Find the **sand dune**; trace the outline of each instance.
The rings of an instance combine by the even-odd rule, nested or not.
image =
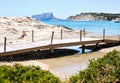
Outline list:
[[[4,37],[7,37],[7,43],[14,43],[12,44],[20,43],[31,42],[32,38],[32,30],[34,30],[34,35],[35,41],[41,41],[50,40],[52,32],[53,31],[55,31],[54,38],[55,39],[60,39],[60,33],[62,28],[63,30],[64,38],[71,37],[77,37],[77,35],[74,31],[61,26],[55,26],[43,23],[44,22],[39,22],[29,17],[1,17],[0,20],[0,44],[3,44],[3,41]]]

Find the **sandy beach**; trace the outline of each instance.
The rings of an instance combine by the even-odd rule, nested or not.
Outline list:
[[[0,65],[12,65],[15,63],[19,63],[25,66],[27,65],[34,66],[38,66],[45,70],[48,70],[56,76],[60,78],[62,81],[67,80],[70,76],[75,75],[78,71],[83,70],[86,68],[89,63],[89,60],[95,59],[103,57],[106,53],[112,51],[112,50],[116,50],[120,51],[120,45],[114,46],[115,47],[111,46],[113,47],[104,48],[104,46],[102,46],[103,48],[93,52],[82,54],[77,54],[77,51],[73,50],[65,49],[56,49],[56,51],[55,53],[51,53],[48,51],[33,52],[17,55],[4,57],[0,56]],[[24,43],[31,42],[31,38],[32,30],[34,30],[35,41],[49,41],[51,37],[51,32],[55,30],[55,34],[54,39],[56,40],[60,39],[61,28],[62,30],[63,28],[63,37],[64,39],[71,38],[79,38],[79,31],[75,31],[61,26],[56,26],[50,25],[40,22],[37,21],[28,17],[24,17],[20,18],[16,17],[2,17],[4,18],[0,18],[0,40],[0,45],[3,45],[4,37],[7,37],[7,44],[19,44]],[[87,34],[86,32],[86,37],[97,38],[102,38],[102,36],[94,36],[92,33],[88,32]],[[118,36],[108,36],[105,38],[119,40]],[[93,48],[92,46],[91,49]]]

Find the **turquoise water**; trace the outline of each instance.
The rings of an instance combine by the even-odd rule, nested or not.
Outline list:
[[[55,25],[63,25],[75,30],[81,30],[85,28],[86,30],[86,31],[90,32],[94,32],[93,33],[98,35],[102,35],[103,31],[104,28],[106,30],[106,34],[107,36],[111,36],[115,35],[115,36],[119,34],[120,36],[120,23],[116,23],[112,21],[44,21],[45,23]],[[70,47],[64,47],[68,49],[73,49],[79,51],[77,54],[81,54],[81,50],[83,50],[77,46],[74,46]],[[90,52],[93,50],[85,49],[85,52]]]
[[[54,25],[62,25],[66,26],[75,30],[81,30],[85,28],[87,30],[85,31],[93,32],[95,34],[102,35],[103,29],[106,29],[106,35],[109,36],[116,35],[120,34],[120,23],[116,23],[112,21],[43,21],[46,23]]]

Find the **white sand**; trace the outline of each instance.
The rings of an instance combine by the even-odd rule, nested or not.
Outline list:
[[[49,70],[49,66],[41,62],[39,62],[36,60],[30,60],[28,61],[24,61],[12,62],[0,62],[0,67],[1,65],[5,65],[12,66],[14,64],[19,63],[17,64],[22,64],[24,66],[38,66],[42,68],[44,70]]]
[[[115,50],[120,51],[120,45],[118,46],[113,47],[102,49],[98,52],[105,52],[105,53]]]

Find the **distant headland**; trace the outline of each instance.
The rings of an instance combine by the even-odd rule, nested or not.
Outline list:
[[[82,14],[78,14],[75,16],[70,16],[66,19],[69,20],[93,20],[104,21],[105,20],[110,21],[114,20],[115,21],[120,21],[120,14],[104,13],[80,13]]]

